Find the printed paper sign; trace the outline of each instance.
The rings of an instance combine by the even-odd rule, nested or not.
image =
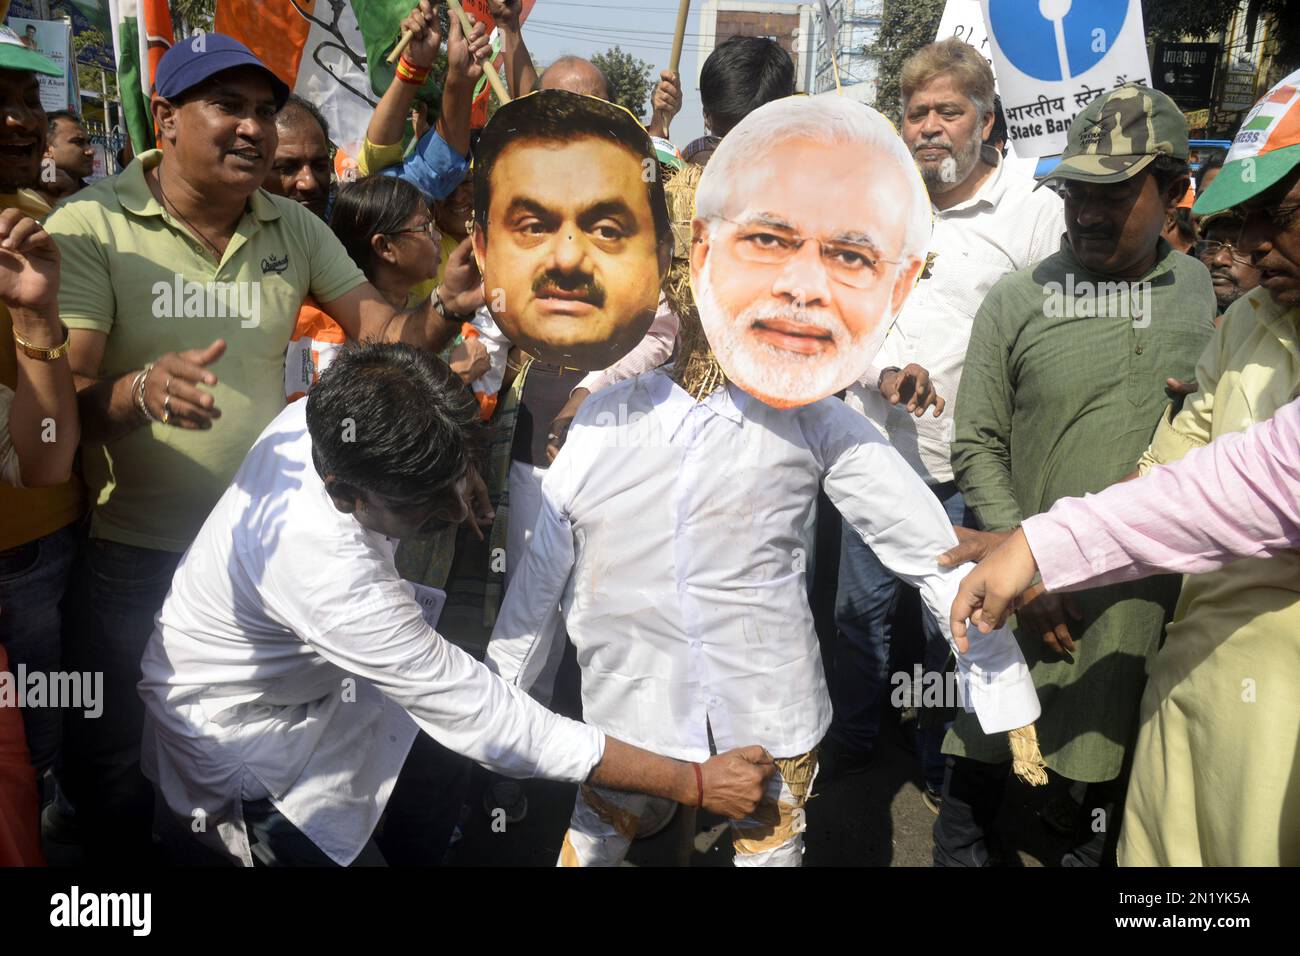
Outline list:
[[[410,582],[415,591],[415,598],[421,609],[423,619],[430,627],[436,629],[441,613],[446,601],[446,591],[412,582]]]
[[[46,113],[77,108],[70,99],[69,71],[71,63],[69,56],[71,26],[61,21],[30,20],[11,16],[8,23],[25,45],[37,51],[65,72],[60,76],[38,75],[42,106]]]

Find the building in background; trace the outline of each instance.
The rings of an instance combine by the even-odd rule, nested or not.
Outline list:
[[[748,2],[744,0],[705,0],[699,10],[699,69],[717,45],[734,36],[755,36],[773,38],[789,53],[794,61],[797,92],[811,92],[806,83],[812,56],[813,22],[816,18],[812,12],[816,5],[772,2]]]
[[[883,11],[883,0],[829,0],[828,5],[834,23],[838,49],[834,52],[843,94],[861,102],[874,105],[877,93],[878,60],[868,52],[878,39]],[[808,92],[815,94],[834,93],[836,86],[830,51],[827,41],[829,32],[822,21],[822,3],[808,5],[813,12],[812,21],[813,38],[810,46],[813,51],[806,79]]]

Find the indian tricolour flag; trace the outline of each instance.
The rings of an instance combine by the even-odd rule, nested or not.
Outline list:
[[[173,29],[167,0],[109,0],[111,30],[118,74],[118,84],[125,124],[136,154],[154,147],[154,127],[149,103],[157,64],[173,42]]]

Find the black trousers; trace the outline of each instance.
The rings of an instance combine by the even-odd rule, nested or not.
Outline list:
[[[984,867],[998,862],[990,851],[989,839],[1001,807],[1011,768],[1010,762],[991,764],[963,757],[951,757],[945,772],[942,805],[933,829],[934,844],[933,855],[935,867]],[[1082,862],[1094,866],[1114,866],[1123,799],[1128,777],[1126,772],[1111,781],[1089,784],[1075,825],[1073,854]]]

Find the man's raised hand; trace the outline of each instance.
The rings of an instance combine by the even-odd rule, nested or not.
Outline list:
[[[40,224],[14,207],[0,211],[0,300],[14,310],[57,313],[60,259],[59,248]]]
[[[519,31],[522,9],[522,0],[488,0],[489,12],[492,16],[497,26],[505,30]]]
[[[402,32],[410,32],[412,37],[403,54],[412,64],[423,69],[432,66],[437,56],[442,40],[439,21],[435,10],[429,0],[420,0],[419,4],[401,21],[400,28]]]
[[[475,23],[468,39],[464,34],[458,17],[452,15],[447,39],[449,76],[463,76],[468,82],[475,83],[483,75],[484,61],[490,56],[491,50],[485,25],[481,23]]]

